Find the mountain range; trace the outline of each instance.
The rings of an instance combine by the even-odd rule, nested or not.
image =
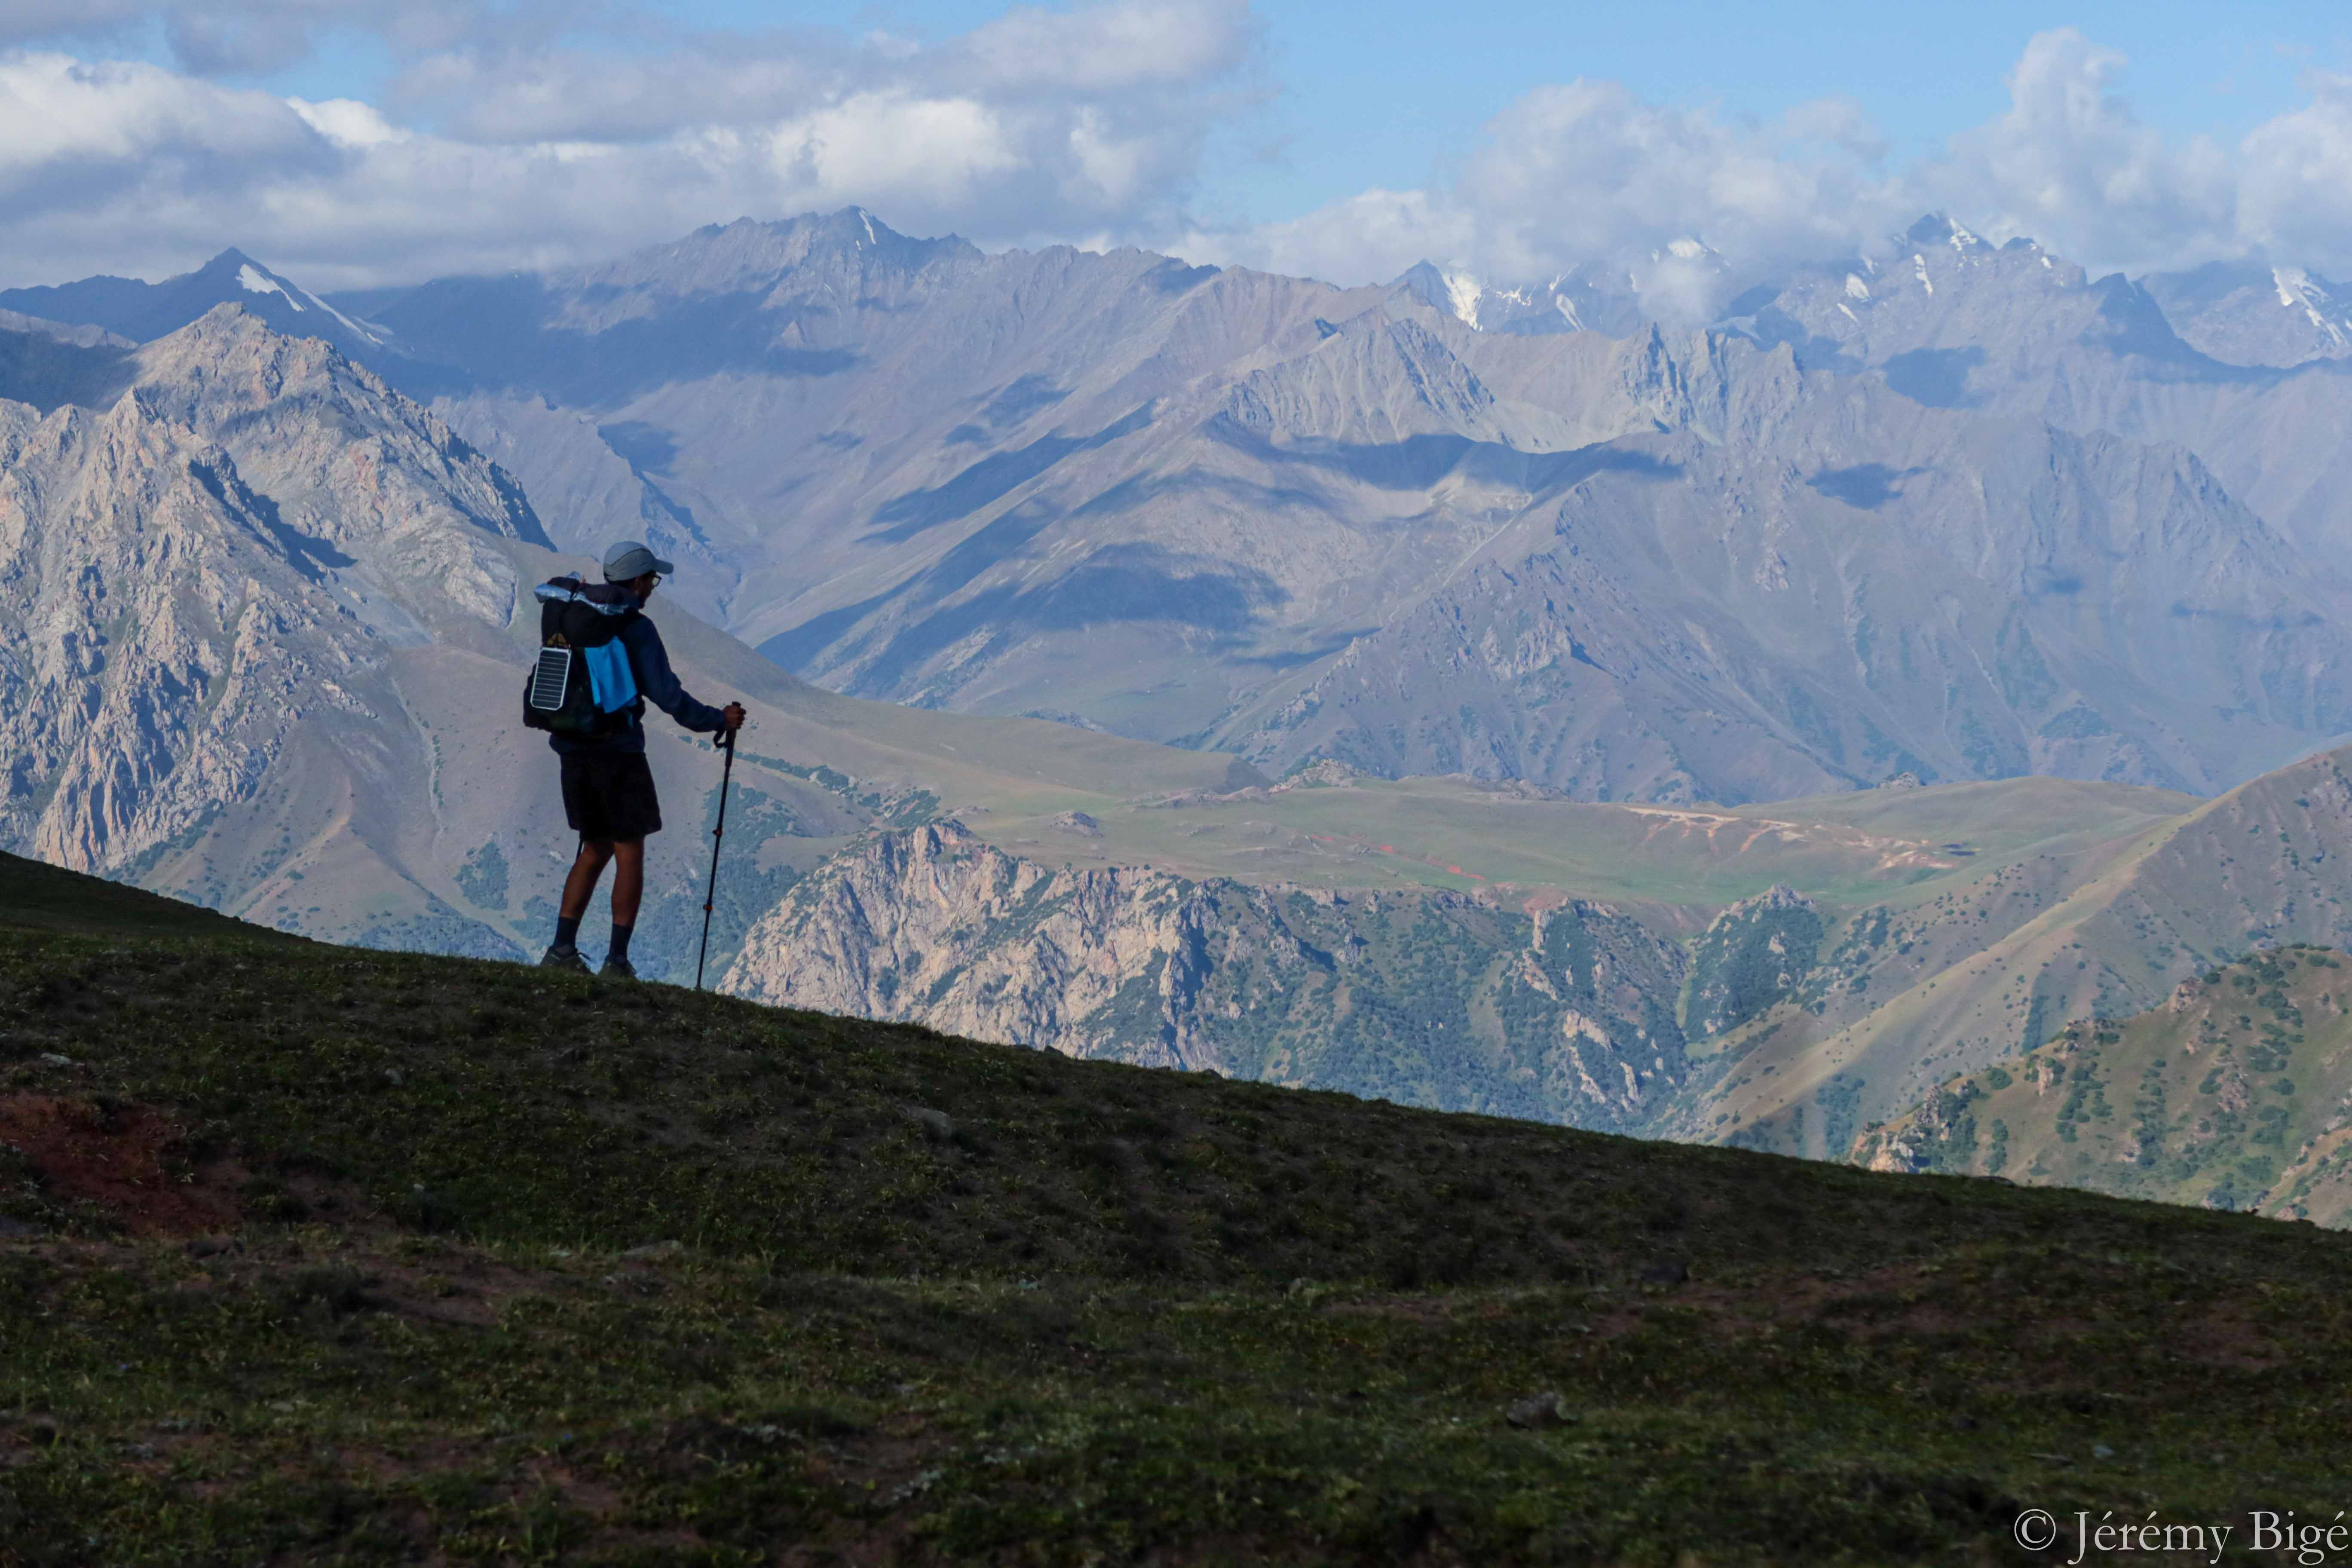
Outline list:
[[[654,609],[689,689],[748,702],[712,970],[734,992],[1063,1050],[1539,1119],[1833,1157],[1881,1158],[1874,1127],[2082,1016],[2130,1016],[2210,966],[2284,939],[2334,943],[2352,799],[2325,743],[2346,727],[2327,280],[2093,279],[2024,242],[1996,248],[1939,218],[1911,231],[1913,251],[1749,291],[1707,331],[1668,331],[1593,275],[1504,290],[1420,268],[1387,289],[1349,289],[1128,252],[987,256],[958,240],[913,241],[856,212],[709,230],[604,268],[320,299],[235,253],[162,286],[106,279],[0,298],[0,831],[5,846],[331,940],[517,959],[542,942],[564,861],[549,763],[508,714],[533,637],[527,588],[619,533],[646,535],[686,567]],[[638,948],[650,973],[689,972],[704,867],[676,847],[715,819],[716,758],[656,717],[654,764],[671,810]]]
[[[958,239],[914,240],[853,209],[777,223],[738,222],[581,271],[454,279],[321,300],[235,254],[140,294],[115,279],[0,295],[0,306],[143,336],[209,298],[257,306],[276,327],[321,331],[514,474],[566,550],[640,534],[685,563],[679,602],[818,684],[859,696],[975,713],[1043,716],[1167,743],[1232,751],[1275,775],[1327,757],[1361,773],[1524,778],[1591,800],[1758,802],[1913,775],[1933,782],[2043,773],[2212,792],[2352,730],[2337,668],[2347,572],[2333,436],[2347,410],[2335,284],[2296,273],[2097,279],[2022,240],[1997,249],[1944,218],[1922,219],[1892,254],[1748,290],[1703,332],[1644,320],[1639,295],[1591,271],[1504,289],[1419,267],[1389,287],[1349,289],[1128,251],[985,254]]]

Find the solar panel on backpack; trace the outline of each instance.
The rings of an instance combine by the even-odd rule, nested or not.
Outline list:
[[[532,709],[551,713],[562,709],[572,654],[572,648],[549,647],[541,648],[533,672],[529,693],[529,704]]]

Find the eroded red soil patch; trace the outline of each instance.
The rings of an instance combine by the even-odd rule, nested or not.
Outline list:
[[[180,1140],[180,1131],[157,1111],[142,1106],[115,1106],[40,1094],[0,1094],[0,1142],[29,1160],[51,1197],[96,1203],[133,1235],[192,1234],[226,1227],[236,1223],[235,1173],[224,1167],[192,1173],[173,1157]]]

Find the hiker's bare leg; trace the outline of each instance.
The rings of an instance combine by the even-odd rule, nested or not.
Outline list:
[[[633,928],[639,910],[644,882],[645,847],[643,837],[617,839],[608,848],[615,864],[615,879],[612,895],[612,916],[615,926]]]
[[[559,913],[563,920],[577,921],[583,917],[607,862],[614,857],[615,844],[611,841],[593,841],[583,839],[564,888]],[[639,879],[631,891],[629,907],[633,920],[642,879],[642,839],[634,841]],[[615,899],[617,909],[618,889],[616,885]]]

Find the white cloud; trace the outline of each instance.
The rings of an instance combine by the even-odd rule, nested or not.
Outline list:
[[[0,47],[97,40],[137,43],[151,27],[161,34],[182,69],[199,76],[269,71],[301,61],[312,54],[317,35],[331,28],[373,33],[397,52],[446,47],[466,41],[476,47],[518,47],[553,37],[558,31],[621,20],[615,0],[12,0],[0,9]]]
[[[1181,237],[1176,247],[1188,257],[1351,284],[1390,279],[1423,258],[1461,260],[1475,251],[1475,225],[1470,211],[1435,193],[1423,190],[1393,191],[1376,187],[1298,217],[1243,231],[1194,231]]]
[[[290,98],[287,102],[306,123],[331,142],[347,147],[364,148],[409,139],[410,133],[393,124],[374,107],[357,100],[342,99],[313,102]]]
[[[85,64],[62,55],[22,56],[0,65],[0,180],[34,177],[60,164],[121,165],[160,156],[275,159],[305,153],[312,140],[301,118],[286,101],[264,93],[226,89],[150,66],[132,63]]]
[[[829,205],[865,192],[884,192],[931,205],[954,203],[961,191],[1020,169],[1024,162],[1015,132],[992,106],[970,98],[926,97],[904,91],[859,93],[809,115],[777,126],[769,137],[778,180],[811,193],[814,205]]]
[[[1874,170],[1880,146],[1858,109],[1838,100],[1807,104],[1763,128],[1729,124],[1710,110],[1647,105],[1619,83],[1581,79],[1527,93],[1488,124],[1486,143],[1469,156],[1450,185],[1430,190],[1368,192],[1288,223],[1201,241],[1234,259],[1354,283],[1387,278],[1422,258],[1494,279],[1534,279],[1598,262],[1637,274],[1655,300],[1696,311],[1721,284],[1727,258],[1734,266],[1801,255],[1844,255],[1870,243],[1905,215],[1899,183]],[[1675,254],[1676,242],[1700,240],[1708,252]]]
[[[1263,98],[1249,0],[1102,0],[1057,12],[1023,4],[961,36],[939,40],[785,29],[723,35],[685,33],[622,0],[24,0],[0,10],[0,42],[161,23],[183,42],[184,70],[21,51],[0,57],[0,282],[49,281],[106,269],[158,277],[235,242],[320,287],[596,260],[713,222],[861,204],[910,233],[960,232],[982,243],[1134,243],[1350,282],[1386,279],[1423,258],[1496,281],[1538,280],[1583,265],[1631,276],[1662,313],[1699,312],[1764,268],[1866,252],[1924,209],[1945,208],[1995,240],[2026,233],[2094,268],[2141,270],[2254,254],[2340,276],[2352,272],[2352,79],[2312,73],[2306,102],[2232,143],[2168,139],[2134,118],[2122,93],[2125,61],[2069,28],[2033,37],[2011,74],[2006,111],[1908,168],[1889,165],[1885,141],[1853,102],[1817,100],[1759,125],[1710,109],[1649,104],[1618,83],[1584,79],[1535,89],[1503,109],[1444,181],[1416,189],[1372,188],[1279,224],[1212,229],[1187,218],[1211,136]],[[377,102],[289,100],[203,75],[350,25],[374,28],[398,68]],[[583,19],[632,47],[578,46]]]
[[[1916,173],[1913,184],[1926,198],[1951,207],[1990,239],[2027,235],[2098,268],[2144,269],[2207,260],[2249,248],[2234,220],[2237,186],[2248,170],[2246,160],[2201,137],[2178,146],[2136,119],[2113,89],[2123,73],[2125,59],[2068,27],[2032,38],[2010,79],[2011,105],[2003,116],[1954,138],[1948,155]]]
[[[974,72],[994,86],[1060,92],[1103,93],[1181,84],[1237,68],[1254,32],[1245,0],[1184,0],[1175,4],[1123,0],[1072,14],[1021,5],[977,29],[958,48]]]
[[[1019,8],[963,37],[924,47],[797,32],[678,39],[637,54],[434,42],[430,26],[381,103],[289,100],[146,64],[85,65],[59,53],[0,54],[0,282],[50,281],[107,269],[157,277],[236,243],[322,289],[443,273],[590,262],[715,221],[863,204],[914,233],[960,232],[983,243],[1023,243],[1081,234],[1129,242],[1163,237],[1178,226],[1207,135],[1244,100],[1254,31],[1244,0],[1108,0],[1063,14]],[[282,0],[289,16],[322,18],[342,0]]]
[[[1693,237],[1726,255],[1744,257],[1847,252],[1878,233],[1898,206],[1886,181],[1873,179],[1866,163],[1842,145],[1819,146],[1818,129],[1827,121],[1850,133],[1857,115],[1840,103],[1807,105],[1778,124],[1754,131],[1726,124],[1710,112],[1644,105],[1616,82],[1580,82],[1530,92],[1491,123],[1489,145],[1471,159],[1454,195],[1476,215],[1489,269],[1521,277],[1581,260],[1646,255]]]
[[[1449,183],[1423,190],[1367,192],[1280,225],[1192,237],[1203,254],[1354,283],[1387,278],[1423,257],[1488,279],[1536,279],[1596,262],[1634,276],[1661,314],[1702,313],[1762,268],[1881,249],[1891,234],[1924,211],[1945,209],[1995,241],[2026,234],[2097,270],[2143,271],[2259,256],[2345,276],[2352,273],[2352,79],[2314,73],[2305,80],[2311,102],[2264,123],[2232,147],[2201,137],[2176,142],[2134,118],[2119,91],[2126,61],[2070,28],[2031,38],[2010,79],[2011,106],[1992,121],[1957,133],[1941,154],[1903,170],[1885,166],[1885,144],[1856,106],[1835,100],[1801,105],[1768,126],[1746,127],[1708,110],[1645,104],[1617,82],[1580,80],[1528,92],[1489,122],[1486,140]],[[1700,238],[1717,254],[1704,267],[1677,261],[1667,247],[1682,237]]]
[[[2305,81],[2314,99],[2309,106],[2277,117],[2247,136],[2242,147],[2246,169],[2239,184],[2236,229],[2242,244],[2333,272],[2339,278],[2352,275],[2352,79],[2314,72]]]

